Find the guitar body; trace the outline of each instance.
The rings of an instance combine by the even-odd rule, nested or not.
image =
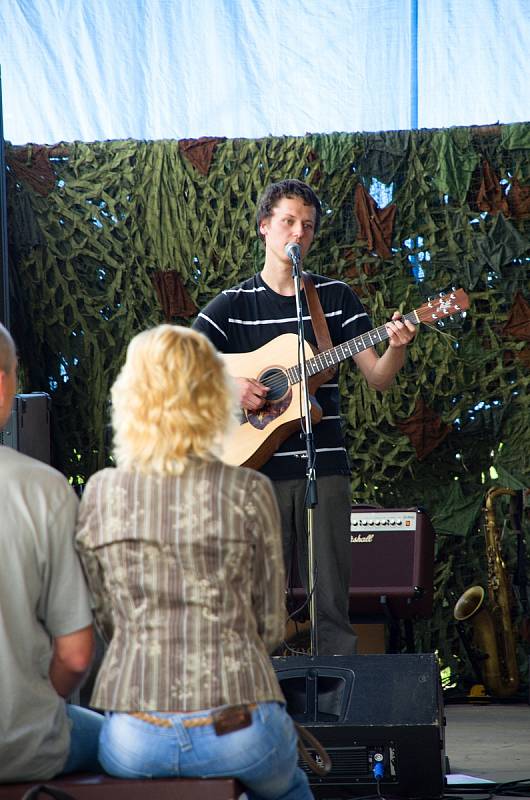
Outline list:
[[[254,378],[270,386],[267,402],[264,407],[255,412],[243,410],[241,423],[230,436],[223,453],[223,460],[229,464],[258,468],[270,458],[284,440],[300,428],[303,411],[301,392],[301,383],[290,384],[286,374],[289,368],[298,363],[298,337],[294,334],[283,334],[255,351],[238,354],[224,354],[224,358],[229,374],[235,377]],[[311,397],[311,418],[315,425],[321,418],[322,412],[317,402]],[[318,381],[318,375],[308,380],[310,391],[315,391],[322,380]],[[305,342],[305,355],[308,360],[315,354],[309,342]]]

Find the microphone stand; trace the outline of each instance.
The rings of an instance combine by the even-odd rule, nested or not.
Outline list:
[[[307,511],[308,578],[308,591],[310,615],[310,656],[318,656],[317,631],[317,614],[315,584],[314,529],[313,509],[318,503],[317,492],[316,471],[315,467],[316,459],[311,416],[311,406],[307,376],[303,314],[301,298],[301,258],[299,246],[286,245],[286,252],[292,262],[292,273],[295,289],[297,320],[298,350],[298,362],[300,370],[301,397],[303,405],[303,437],[305,441],[307,457],[305,502]]]

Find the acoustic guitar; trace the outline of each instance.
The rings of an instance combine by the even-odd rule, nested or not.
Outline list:
[[[269,388],[266,404],[256,411],[241,409],[240,422],[224,444],[223,459],[227,464],[248,466],[257,469],[269,459],[283,441],[300,428],[303,411],[301,392],[301,369],[298,363],[298,338],[296,334],[283,334],[256,350],[246,353],[224,355],[229,373],[234,377],[255,378]],[[390,338],[385,324],[323,352],[317,353],[309,342],[305,342],[306,373],[309,390],[312,395],[320,385],[328,379],[330,369],[346,359]],[[402,317],[417,325],[423,322],[432,325],[444,318],[466,310],[469,306],[469,299],[462,288],[438,296]],[[311,415],[313,424],[317,424],[322,416],[322,411],[315,399],[311,396]]]

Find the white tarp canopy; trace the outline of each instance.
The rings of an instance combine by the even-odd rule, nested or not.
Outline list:
[[[444,127],[530,120],[530,0],[0,0],[0,48],[5,138],[15,144],[80,140],[194,138],[202,136],[255,137],[273,135]]]

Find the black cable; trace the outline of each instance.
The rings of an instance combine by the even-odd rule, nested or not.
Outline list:
[[[318,568],[316,564],[314,566],[314,583],[313,590],[307,595],[305,600],[301,606],[293,610],[287,617],[287,621],[293,621],[296,627],[298,625],[297,620],[294,618],[299,615],[309,604],[313,593],[316,589],[318,577]],[[307,655],[307,652],[295,648],[290,646],[287,640],[284,639],[280,646],[286,650],[292,655]],[[299,632],[297,628],[296,634],[297,636]]]
[[[441,800],[466,800],[471,797],[474,800],[490,800],[494,797],[498,796],[515,797],[521,797],[526,798],[530,796],[530,778],[526,778],[508,782],[488,784],[488,788],[474,787],[470,787],[465,789],[461,787],[456,788],[446,787]],[[380,793],[379,780],[377,786],[378,794],[348,797],[346,800],[404,800],[401,796]]]
[[[530,795],[530,777],[502,783],[497,785],[495,792],[496,795],[506,796],[527,797]]]
[[[476,800],[491,800],[491,798],[500,796],[515,797],[522,797],[527,798],[530,794],[530,777],[507,782],[488,784],[488,788],[477,787],[470,787],[466,789],[460,787],[456,788],[447,787],[442,798],[450,798],[450,800],[465,800],[470,797]]]
[[[446,788],[444,793],[443,798],[451,798],[451,800],[465,800],[465,798],[472,797],[476,800],[490,800],[496,793],[496,784],[487,784],[493,788],[489,789],[478,787],[470,787],[466,789],[460,787],[452,789],[450,787]]]
[[[316,590],[317,581],[318,577],[318,569],[315,563],[314,570],[314,585],[312,591],[306,594],[306,598],[302,605],[297,608],[290,613],[287,618],[287,621],[291,620],[296,623],[295,616],[298,616],[308,605],[313,595]],[[292,593],[291,596],[291,602],[295,602],[292,599]]]
[[[370,794],[370,795],[350,797],[344,797],[344,800],[390,800],[392,799],[388,796],[385,798],[380,795],[376,794]]]

